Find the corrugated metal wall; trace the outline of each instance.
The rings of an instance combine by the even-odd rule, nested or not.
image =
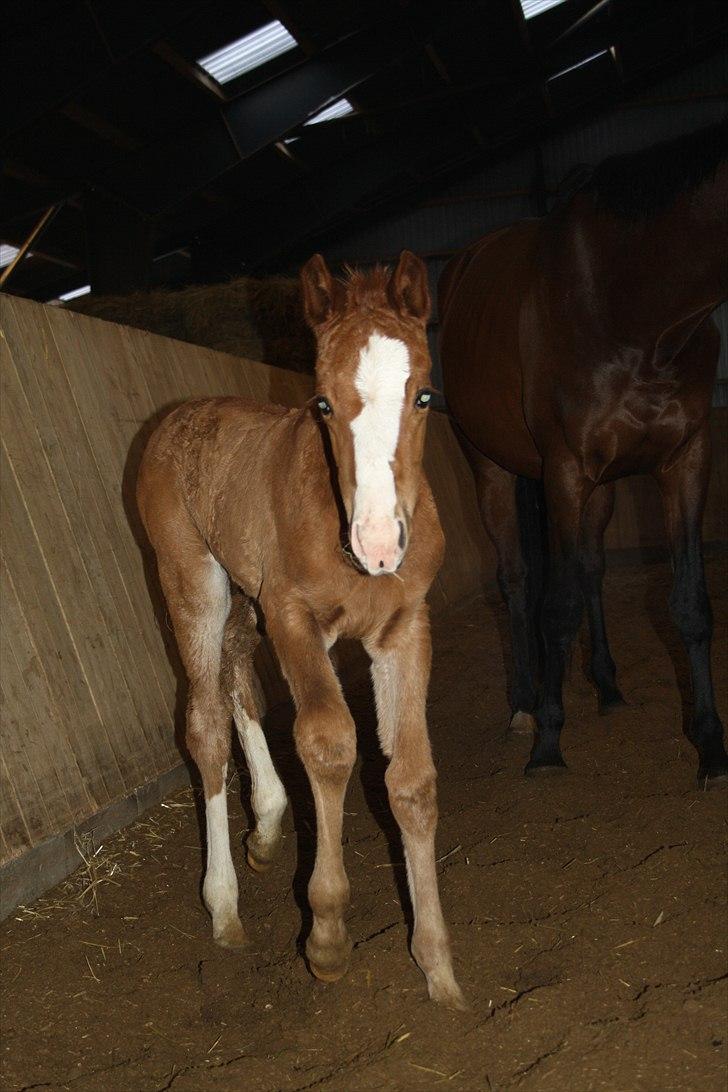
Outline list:
[[[491,167],[480,170],[449,185],[425,203],[338,237],[325,251],[331,261],[367,262],[390,259],[404,246],[427,258],[434,300],[437,281],[449,253],[488,232],[538,212],[534,186],[537,148],[533,148]],[[578,124],[544,142],[541,147],[547,189],[555,190],[567,174],[578,164],[595,164],[612,154],[635,150],[685,133],[719,120],[726,112],[728,97],[728,50],[652,87],[648,92],[584,124]],[[715,312],[722,338],[714,405],[728,405],[728,305],[724,305]],[[431,335],[436,384],[440,385],[439,364],[437,356],[437,315],[433,316]]]

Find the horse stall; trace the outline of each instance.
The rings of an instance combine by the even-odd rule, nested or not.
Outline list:
[[[339,665],[358,730],[359,756],[345,806],[344,854],[353,892],[347,922],[355,944],[348,976],[331,985],[312,979],[299,952],[311,925],[305,890],[313,861],[315,819],[308,784],[293,749],[291,708],[271,650],[264,643],[256,664],[267,703],[266,734],[290,802],[280,860],[264,875],[246,869],[241,848],[250,825],[250,780],[239,754],[226,782],[242,919],[253,942],[240,952],[215,947],[200,896],[202,839],[198,792],[180,740],[184,687],[151,556],[134,505],[134,483],[142,446],[165,406],[210,392],[297,405],[312,395],[310,377],[7,296],[2,300],[3,464],[3,850],[4,1088],[43,1084],[85,1088],[432,1088],[441,1081],[462,1088],[720,1087],[724,1041],[722,794],[695,791],[692,748],[682,735],[686,701],[684,660],[667,616],[669,581],[650,482],[622,481],[610,534],[606,602],[620,675],[629,706],[600,719],[580,648],[574,655],[566,694],[573,726],[564,742],[570,775],[539,783],[522,778],[529,741],[506,737],[507,644],[492,555],[479,524],[472,483],[445,416],[432,414],[425,463],[447,539],[446,560],[430,594],[435,648],[428,717],[439,776],[438,875],[459,977],[470,1007],[457,1015],[425,1003],[424,981],[406,952],[410,915],[399,838],[386,802],[365,662],[345,647]],[[709,579],[716,617],[715,672],[722,704],[726,680],[725,415],[713,415],[714,469],[705,523]]]

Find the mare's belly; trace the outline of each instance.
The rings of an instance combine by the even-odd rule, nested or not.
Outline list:
[[[617,409],[591,429],[584,443],[584,470],[591,480],[610,481],[632,474],[651,473],[672,462],[682,446],[694,435],[699,423],[689,418],[676,403],[666,406],[662,412],[656,412],[645,420],[636,420],[634,414]]]
[[[456,408],[450,405],[453,417],[466,437],[482,454],[511,473],[533,478],[541,478],[542,461],[526,423],[520,405],[510,404],[506,395],[501,399],[486,397],[478,399],[473,398],[462,403]]]

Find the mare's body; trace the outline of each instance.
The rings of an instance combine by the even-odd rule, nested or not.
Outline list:
[[[562,767],[559,739],[563,718],[561,691],[565,663],[586,601],[592,638],[592,673],[604,711],[621,704],[602,614],[603,534],[612,512],[615,479],[634,473],[652,474],[661,490],[675,571],[671,606],[690,658],[695,701],[693,738],[700,755],[700,778],[721,779],[728,771],[710,675],[710,607],[704,583],[700,529],[710,466],[708,420],[720,341],[709,314],[728,295],[728,147],[725,124],[649,151],[606,161],[568,203],[541,220],[525,221],[483,238],[450,262],[440,283],[441,351],[447,401],[476,478],[483,519],[498,551],[500,581],[510,611],[514,651],[513,724],[520,728],[535,715],[538,728],[527,772]],[[519,521],[515,477],[543,481],[548,521],[549,567],[541,613],[545,652],[543,683],[538,697],[530,535],[538,520]],[[535,490],[526,484],[520,499],[534,502]]]
[[[296,705],[295,742],[312,787],[317,819],[317,853],[309,891],[314,923],[305,948],[310,967],[319,978],[333,981],[345,972],[352,945],[342,917],[350,896],[341,850],[344,794],[356,755],[355,728],[327,651],[340,636],[360,638],[371,657],[380,742],[389,762],[385,777],[392,810],[402,832],[415,919],[411,951],[426,976],[431,998],[461,1008],[438,892],[433,848],[437,813],[435,779],[425,715],[431,651],[425,595],[442,560],[444,541],[432,496],[421,466],[430,368],[425,332],[429,303],[424,265],[405,251],[394,275],[380,269],[336,283],[318,255],[302,271],[304,306],[318,341],[318,405],[289,411],[228,397],[190,403],[174,411],[153,434],[143,458],[138,485],[139,510],[157,555],[159,574],[189,682],[186,741],[202,777],[205,795],[208,851],[203,896],[213,920],[213,937],[224,946],[237,946],[246,940],[238,914],[238,885],[229,845],[225,782],[233,717],[250,768],[256,827],[248,842],[248,861],[255,870],[269,866],[278,846],[286,797],[270,758],[259,722],[251,657],[256,641],[253,599],[258,602]],[[350,548],[342,549],[342,534],[348,534]]]

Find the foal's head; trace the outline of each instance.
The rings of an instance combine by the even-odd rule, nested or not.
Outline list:
[[[304,312],[317,338],[317,407],[330,436],[353,551],[364,569],[372,575],[392,573],[400,566],[407,548],[410,524],[419,487],[427,410],[431,397],[429,382],[431,365],[426,338],[426,323],[431,309],[424,262],[404,250],[394,272],[380,267],[367,271],[350,271],[344,280],[334,279],[320,254],[310,259],[301,272]]]

